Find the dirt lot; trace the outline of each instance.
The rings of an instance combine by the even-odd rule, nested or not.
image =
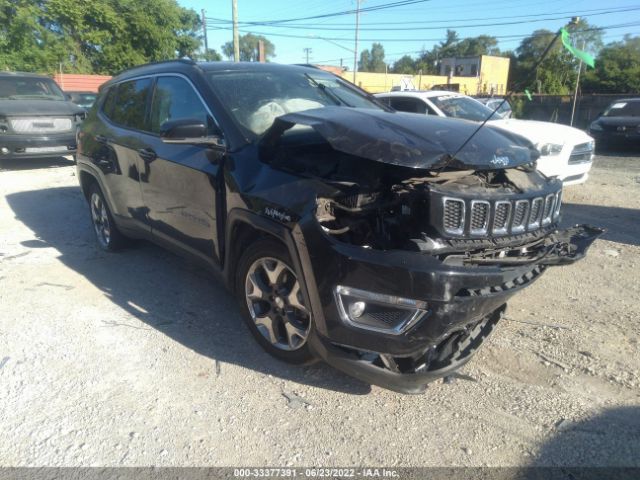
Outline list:
[[[573,266],[552,269],[512,301],[507,316],[485,347],[452,383],[434,383],[423,396],[406,396],[363,384],[321,364],[303,368],[283,365],[260,350],[242,324],[234,300],[207,273],[146,242],[118,254],[106,254],[96,249],[87,207],[79,191],[74,167],[68,163],[42,162],[12,166],[0,172],[0,432],[0,462],[4,465],[105,465],[316,466],[381,465],[388,466],[475,465],[640,465],[640,307],[640,157],[629,156],[599,156],[588,184],[566,189],[564,223],[587,222],[610,229],[593,247],[587,259]]]

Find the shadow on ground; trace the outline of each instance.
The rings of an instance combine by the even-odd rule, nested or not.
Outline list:
[[[111,321],[98,324],[95,328],[153,328],[167,335],[184,346],[219,362],[233,364],[294,382],[351,394],[367,394],[372,388],[323,364],[300,367],[282,363],[262,351],[243,323],[235,299],[206,271],[149,243],[141,242],[122,252],[114,254],[102,252],[96,247],[87,204],[77,187],[62,187],[10,194],[6,199],[18,219],[34,231],[38,239],[22,242],[25,250],[52,246],[60,252],[58,259],[68,267],[81,274],[97,287],[115,304],[146,324],[148,327]],[[60,283],[56,278],[50,281]]]
[[[519,478],[530,480],[560,479],[565,480],[603,480],[607,479],[626,480],[638,480],[640,473],[640,407],[635,406],[610,409],[601,414],[590,419],[575,423],[564,421],[555,426],[557,432],[549,441],[545,443],[533,461]]]
[[[53,168],[67,167],[74,162],[63,157],[55,157],[53,158],[29,159],[24,159],[4,160],[0,157],[0,171],[7,170],[29,170]]]
[[[640,210],[625,208],[580,204],[562,203],[562,223],[566,226],[585,223],[604,228],[608,231],[600,238],[611,241],[631,245],[640,245]]]

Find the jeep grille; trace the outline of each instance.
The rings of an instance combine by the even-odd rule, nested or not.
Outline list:
[[[517,234],[535,231],[554,222],[559,216],[561,197],[561,191],[528,199],[502,199],[495,201],[490,201],[482,199],[466,199],[447,197],[443,197],[443,204],[442,227],[445,233],[455,236],[462,236],[466,234],[475,237]]]

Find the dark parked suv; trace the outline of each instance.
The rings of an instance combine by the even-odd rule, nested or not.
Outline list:
[[[32,158],[74,155],[76,148],[76,132],[85,114],[82,108],[72,103],[51,78],[35,74],[0,72],[0,161],[7,159]]]
[[[558,231],[562,182],[544,177],[534,169],[538,151],[525,139],[488,126],[477,132],[460,152],[456,152],[478,125],[460,120],[393,112],[360,89],[331,74],[308,67],[250,63],[198,63],[175,61],[138,67],[125,72],[105,84],[81,131],[78,155],[78,176],[89,205],[99,244],[106,250],[119,249],[128,238],[146,238],[196,259],[219,274],[239,300],[242,313],[257,340],[271,355],[298,364],[318,358],[360,379],[402,392],[421,393],[429,381],[444,376],[466,363],[496,325],[510,296],[537,279],[549,266],[569,264],[582,257],[601,230],[583,225]]]

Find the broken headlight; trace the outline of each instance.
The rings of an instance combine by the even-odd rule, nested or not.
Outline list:
[[[394,335],[398,335],[404,333],[419,322],[428,312],[428,307],[426,302],[370,292],[363,290],[338,285],[335,290],[335,298],[341,319],[346,323],[352,326],[372,331]]]

